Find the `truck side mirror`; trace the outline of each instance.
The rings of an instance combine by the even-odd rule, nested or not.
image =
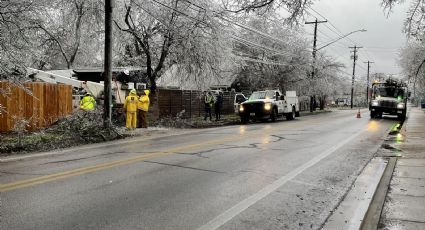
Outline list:
[[[285,96],[283,94],[280,98],[281,100],[285,100]]]
[[[246,99],[246,98],[241,95],[237,95],[236,98],[236,103],[239,104],[247,100]]]

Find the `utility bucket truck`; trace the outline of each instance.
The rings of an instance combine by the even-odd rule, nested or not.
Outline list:
[[[371,100],[369,106],[370,114],[371,118],[381,118],[383,114],[397,115],[398,119],[403,120],[406,118],[407,101],[408,95],[408,90],[407,85],[403,82],[388,79],[387,81],[383,82],[375,81],[372,85],[372,91]]]
[[[257,91],[252,93],[248,100],[244,102],[239,105],[239,115],[242,123],[244,124],[250,120],[260,120],[265,121],[269,119],[274,122],[280,116],[285,116],[287,120],[292,120],[299,116],[299,105],[298,98],[295,91],[287,91],[286,95],[282,95],[282,93],[278,90],[266,90],[264,91]]]

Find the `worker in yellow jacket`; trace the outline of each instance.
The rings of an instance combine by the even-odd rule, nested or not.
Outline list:
[[[126,128],[130,129],[134,129],[136,128],[137,120],[137,113],[138,101],[138,97],[135,89],[132,89],[129,94],[126,98],[124,104],[124,109],[126,113]]]
[[[138,127],[145,128],[149,127],[148,126],[148,113],[150,101],[149,98],[150,91],[148,90],[144,90],[139,98],[138,105],[138,119],[139,123]]]
[[[86,92],[82,99],[80,101],[80,109],[84,110],[85,111],[90,111],[94,109],[96,104],[96,102],[94,98],[91,94]]]

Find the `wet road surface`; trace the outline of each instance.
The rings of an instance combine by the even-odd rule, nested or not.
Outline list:
[[[313,116],[303,117],[293,121],[280,120],[275,123],[269,122],[192,131],[179,135],[148,140],[138,139],[92,147],[76,148],[65,154],[0,164],[0,229],[319,229],[350,188],[357,176],[373,156],[391,127],[398,122],[393,119],[369,120],[366,110],[360,119],[355,118],[355,111],[346,110]]]

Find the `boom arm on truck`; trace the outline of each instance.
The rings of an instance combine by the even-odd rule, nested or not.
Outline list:
[[[80,89],[84,89],[95,97],[98,98],[102,97],[104,89],[104,84],[96,82],[88,81],[83,81],[64,76],[59,75],[57,74],[31,68],[27,67],[28,74],[34,74],[35,78],[36,78],[44,82],[55,83],[60,83],[64,84],[71,85],[75,88]],[[115,98],[116,104],[123,104],[124,102],[126,93],[125,90],[122,90],[122,83],[115,80],[113,85],[112,83],[112,88]]]
[[[35,74],[34,77],[45,82],[54,83],[60,83],[64,84],[71,85],[75,88],[81,89],[82,88],[93,95],[93,96],[98,97],[100,96],[104,89],[104,84],[95,82],[86,81],[82,81],[75,79],[70,78],[56,74],[47,72],[44,71],[31,68],[27,68],[29,74]]]

